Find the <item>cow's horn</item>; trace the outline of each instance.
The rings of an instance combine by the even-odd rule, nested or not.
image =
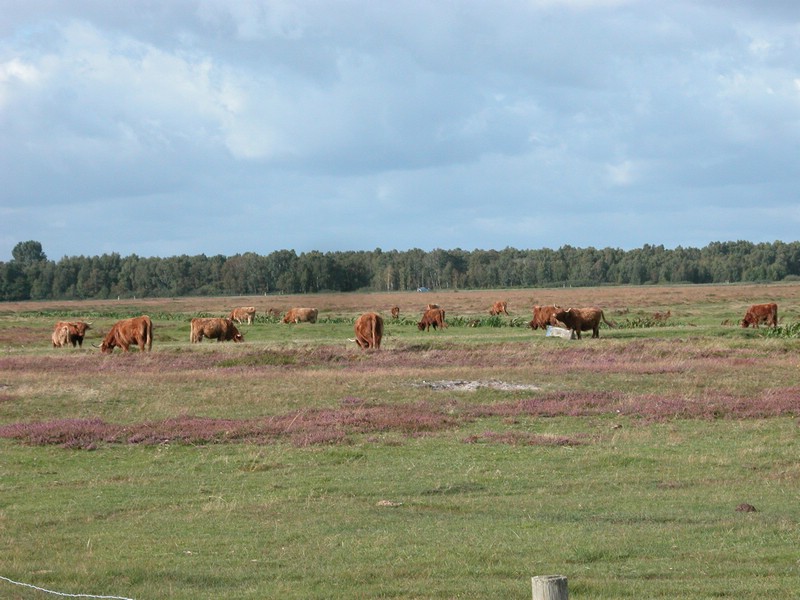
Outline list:
[[[348,341],[351,342],[356,342],[356,339],[352,338],[353,339],[349,338],[348,337]]]

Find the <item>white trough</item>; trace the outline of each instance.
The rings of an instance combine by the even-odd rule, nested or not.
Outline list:
[[[548,325],[546,331],[546,337],[557,337],[565,339],[575,339],[574,332],[570,329],[552,326]]]

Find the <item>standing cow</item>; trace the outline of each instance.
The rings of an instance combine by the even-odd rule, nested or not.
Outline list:
[[[359,316],[354,325],[355,337],[355,341],[361,349],[380,349],[384,326],[383,318],[378,313],[369,312]]]
[[[577,338],[581,340],[581,331],[585,331],[592,330],[592,338],[599,338],[599,325],[601,320],[611,327],[615,327],[616,325],[606,320],[602,309],[595,307],[581,308],[560,309],[551,316],[551,325],[555,325],[559,321],[563,323],[570,329],[575,332]]]
[[[240,324],[245,321],[249,325],[253,323],[256,311],[255,307],[239,307],[232,310],[228,318]]]
[[[316,323],[318,315],[318,309],[314,308],[291,308],[286,314],[283,319],[283,323],[298,323],[303,322]]]
[[[111,353],[116,346],[120,346],[125,353],[131,345],[138,345],[141,351],[150,351],[152,347],[152,333],[153,329],[152,322],[149,316],[144,315],[142,316],[118,321],[110,330],[99,347],[103,353]]]
[[[211,339],[215,339],[219,342],[227,341],[244,342],[243,335],[239,332],[232,319],[224,318],[192,318],[191,323],[190,343],[201,343],[204,337]]]
[[[82,321],[68,322],[60,321],[55,324],[53,333],[51,337],[53,347],[62,347],[70,344],[74,347],[79,346],[81,347],[87,330],[91,328],[91,323],[87,323]]]
[[[63,347],[69,345],[70,331],[69,325],[65,323],[57,323],[51,336],[51,339],[53,347]]]
[[[777,327],[778,320],[778,316],[777,312],[778,308],[776,303],[767,303],[763,304],[756,304],[749,307],[741,323],[741,328],[746,328],[751,325],[755,328],[758,328],[760,323],[764,323],[768,326]]]

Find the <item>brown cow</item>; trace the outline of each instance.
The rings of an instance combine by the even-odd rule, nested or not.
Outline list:
[[[391,309],[391,315],[393,319],[398,319],[400,314],[400,308],[397,306],[393,306]]]
[[[756,304],[749,307],[741,323],[741,328],[746,328],[751,325],[755,328],[758,328],[760,323],[764,322],[768,326],[777,327],[778,317],[777,312],[778,308],[776,303],[766,303],[764,304]]]
[[[228,318],[240,324],[245,321],[246,321],[248,325],[252,324],[256,311],[255,307],[239,307],[232,310]]]
[[[489,314],[492,316],[496,316],[502,314],[508,316],[507,307],[507,301],[496,301],[490,309]]]
[[[141,351],[147,350],[150,351],[152,346],[152,323],[149,316],[144,315],[142,316],[118,321],[107,334],[99,347],[103,353],[111,353],[116,346],[121,347],[124,352],[127,352],[130,346],[135,344],[138,345]]]
[[[581,339],[581,331],[585,331],[592,330],[592,338],[599,338],[599,325],[601,320],[611,327],[615,327],[616,325],[606,320],[602,309],[595,307],[581,308],[559,309],[551,317],[550,325],[554,325],[559,321],[575,332],[578,339]]]
[[[439,304],[433,303],[429,303],[428,305],[427,303],[425,310],[437,309],[441,308]]]
[[[269,308],[267,312],[270,317],[279,318],[281,317],[281,312],[279,309],[275,308]]]
[[[51,339],[54,347],[62,347],[71,344],[76,348],[76,344],[81,347],[87,330],[91,328],[91,323],[81,322],[83,321],[68,322],[60,321],[56,323]]]
[[[242,342],[244,341],[243,337],[236,327],[232,319],[226,318],[192,318],[191,323],[190,343],[201,343],[204,337],[211,339],[215,339],[219,342],[227,341]]]
[[[360,315],[354,325],[355,337],[355,341],[361,349],[380,349],[384,326],[383,318],[376,313],[371,312]]]
[[[528,324],[529,327],[535,330],[540,328],[544,329],[551,324],[551,318],[556,312],[560,310],[560,307],[553,305],[546,306],[534,305],[533,310],[533,319]]]
[[[283,319],[283,323],[296,323],[305,322],[316,323],[318,313],[318,309],[314,308],[291,308],[286,314]]]
[[[424,313],[421,321],[417,323],[419,331],[425,330],[428,331],[432,325],[436,331],[437,327],[443,328],[447,326],[445,322],[445,310],[438,308],[431,309],[427,309]]]

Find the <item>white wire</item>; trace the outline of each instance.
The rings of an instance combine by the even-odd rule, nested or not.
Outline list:
[[[96,598],[101,599],[126,600],[133,600],[135,599],[120,596],[106,595],[77,594],[63,593],[43,588],[27,583],[18,582],[0,575],[0,579],[4,580],[12,584],[25,587],[52,594],[64,597]]]

